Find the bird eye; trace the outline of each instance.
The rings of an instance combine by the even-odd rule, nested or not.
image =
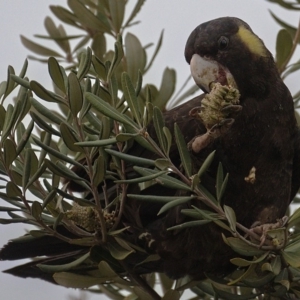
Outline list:
[[[220,50],[224,50],[228,45],[229,43],[229,39],[227,37],[223,36],[221,36],[218,41],[218,46]]]

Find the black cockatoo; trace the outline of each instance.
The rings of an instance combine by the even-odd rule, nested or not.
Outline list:
[[[294,114],[294,109],[292,96],[280,76],[273,58],[261,39],[256,36],[248,25],[240,19],[231,17],[223,17],[202,24],[195,28],[187,40],[185,51],[185,59],[190,65],[193,78],[204,94],[193,99],[163,114],[166,126],[174,133],[174,122],[178,125],[190,150],[193,161],[193,167],[196,173],[210,152],[215,150],[214,159],[201,182],[211,194],[215,195],[215,180],[219,162],[221,162],[225,172],[229,174],[227,187],[222,198],[222,203],[232,208],[235,212],[238,222],[249,228],[255,224],[275,223],[278,218],[283,217],[300,184],[299,132]],[[157,216],[160,206],[151,203],[127,201],[128,209],[124,210],[123,224],[131,229],[123,232],[124,237],[141,247],[148,253],[159,254],[159,259],[153,262],[134,266],[146,257],[136,257],[133,252],[125,260],[130,269],[137,273],[164,272],[173,279],[188,275],[195,279],[204,279],[206,273],[223,276],[232,270],[232,265],[228,260],[236,255],[222,240],[220,227],[212,223],[169,232],[168,228],[184,222],[188,218],[180,212],[192,204],[202,209],[207,209],[203,203],[195,202],[189,203],[173,208],[163,215]],[[8,260],[45,255],[43,262],[47,264],[47,259],[56,265],[66,257],[70,259],[80,253],[89,251],[89,247],[71,245],[54,237],[45,236],[41,238],[17,243],[11,242],[3,247],[0,253],[1,260]],[[212,129],[201,118],[201,103],[217,84],[236,88],[240,95],[238,104],[231,105],[224,122],[212,127],[217,134],[211,138],[205,147],[198,149],[195,145],[197,138]],[[16,275],[23,276],[44,277],[36,267],[37,262],[18,267],[7,271]],[[155,195],[184,195],[183,191],[170,190],[158,184],[146,189],[140,193]],[[150,158],[155,157],[152,152],[135,143],[128,153]],[[170,149],[170,158],[180,168],[180,157],[175,143]],[[136,229],[136,213],[144,225],[144,230]],[[155,139],[155,131],[151,123],[146,130]],[[136,192],[137,186],[133,186],[130,190]],[[247,180],[251,172],[253,180]],[[65,229],[60,228],[61,232],[65,233]]]

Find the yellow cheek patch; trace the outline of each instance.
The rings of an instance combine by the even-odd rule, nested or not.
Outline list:
[[[267,52],[265,47],[261,40],[250,31],[244,27],[242,26],[240,26],[237,34],[239,37],[252,53],[253,53],[260,56],[267,56]]]

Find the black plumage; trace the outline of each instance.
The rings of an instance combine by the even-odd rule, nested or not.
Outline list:
[[[241,111],[228,117],[235,121],[205,148],[196,153],[191,150],[194,172],[198,171],[209,152],[216,150],[214,160],[201,182],[211,194],[215,194],[215,181],[218,164],[221,162],[225,172],[230,174],[226,190],[221,203],[234,208],[238,222],[249,228],[256,222],[261,224],[272,223],[284,216],[289,204],[300,187],[299,133],[294,114],[293,100],[289,91],[281,79],[272,55],[246,23],[239,19],[227,17],[210,21],[200,25],[192,32],[186,44],[185,57],[191,66],[193,77],[204,93],[210,92],[211,83],[219,82],[223,85],[234,84],[239,91]],[[138,273],[158,271],[164,272],[173,279],[188,275],[196,279],[203,279],[206,273],[221,275],[228,273],[233,267],[228,260],[236,254],[222,240],[220,227],[211,223],[201,226],[175,231],[166,231],[169,227],[182,223],[188,219],[179,211],[192,205],[207,209],[203,203],[195,201],[172,209],[162,216],[157,216],[160,205],[128,201],[122,221],[132,228],[123,234],[128,240],[141,246],[149,253],[155,253],[161,257],[158,261],[138,266],[134,265],[144,259],[130,254],[126,261],[129,267]],[[205,134],[207,130],[201,119],[193,117],[190,111],[201,105],[201,101],[205,95],[201,95],[171,110],[164,113],[165,124],[173,134],[174,123],[178,123],[187,144],[197,136]],[[18,248],[35,247],[35,240],[22,244],[9,243],[0,252],[0,259],[14,259],[37,256],[36,252],[22,256],[11,250]],[[184,192],[167,189],[162,186],[152,186],[140,192],[145,194],[172,195],[183,195]],[[154,159],[154,154],[135,143],[128,153]],[[53,253],[47,253],[41,248],[39,255],[49,255],[68,253],[79,249],[66,249],[66,242],[58,241],[60,251]],[[180,158],[175,142],[170,149],[170,158],[180,168]],[[249,183],[244,179],[255,166],[255,183]],[[34,276],[30,273],[18,273],[18,269],[12,269],[11,273],[22,276]],[[155,129],[151,124],[148,128],[149,134],[155,138]],[[207,66],[205,72],[196,64],[204,62]],[[148,235],[143,239],[138,237],[146,231]],[[131,186],[129,190],[137,192],[137,186]],[[141,221],[142,227],[138,224],[137,215]],[[212,75],[207,77],[208,70],[212,71]],[[43,237],[45,244],[48,237]]]

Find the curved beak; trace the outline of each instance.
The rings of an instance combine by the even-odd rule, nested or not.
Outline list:
[[[191,59],[190,63],[191,73],[195,82],[204,92],[209,93],[212,87],[211,84],[218,82],[222,85],[229,85],[233,87],[237,88],[237,85],[232,75],[227,68],[215,61],[204,58],[197,54],[194,54]]]

